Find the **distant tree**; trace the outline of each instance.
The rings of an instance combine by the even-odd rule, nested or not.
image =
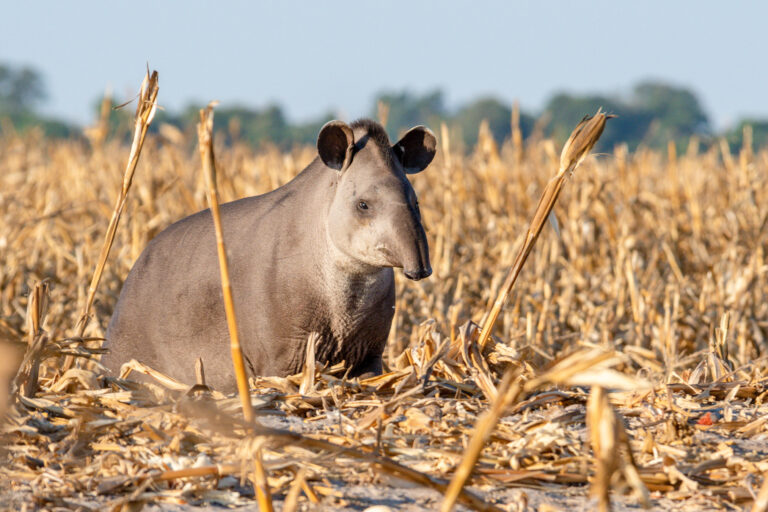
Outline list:
[[[228,128],[234,124],[238,126],[239,138],[248,143],[257,146],[267,143],[272,143],[283,149],[288,149],[293,146],[307,144],[314,145],[320,129],[326,122],[334,118],[333,113],[328,113],[315,120],[299,123],[292,123],[287,119],[281,106],[273,104],[260,109],[255,109],[243,106],[225,107],[217,107],[215,115],[215,121],[217,126],[224,128],[229,143],[233,142]],[[183,129],[191,123],[197,121],[199,106],[189,106],[182,115],[175,119],[173,123]]]
[[[10,120],[15,130],[26,132],[32,129],[40,129],[45,136],[56,138],[65,138],[77,135],[79,131],[71,125],[58,120],[41,117],[31,112],[22,112],[14,115],[4,115],[0,112],[0,120],[4,117]],[[3,128],[0,124],[0,134]]]
[[[218,135],[226,144],[234,143],[233,137],[256,147],[266,143],[274,144],[285,150],[297,145],[314,145],[321,127],[328,121],[335,118],[332,113],[327,113],[314,120],[298,123],[288,122],[280,105],[270,105],[262,109],[240,106],[218,106],[215,111],[215,125]],[[195,137],[195,126],[199,119],[199,112],[201,105],[189,104],[179,113],[159,111],[151,128],[156,131],[162,123],[168,123]]]
[[[215,113],[215,124],[220,127],[229,127],[233,121],[239,125],[240,137],[245,141],[255,146],[270,142],[282,147],[290,144],[290,126],[280,106],[272,104],[262,109],[255,109],[240,105],[228,107],[217,106]],[[193,104],[187,106],[177,118],[172,119],[172,123],[183,129],[190,126],[195,126],[199,119],[199,111],[202,106]]]
[[[687,139],[693,135],[707,135],[711,132],[708,118],[695,94],[690,90],[656,82],[645,82],[637,85],[634,89],[630,103],[638,112],[642,112],[652,117],[654,121],[647,134],[644,142],[652,146],[663,146],[670,140]]]
[[[243,111],[244,116],[242,122],[242,128],[245,139],[255,144],[259,144],[267,141],[282,146],[290,143],[289,137],[290,131],[287,120],[281,107],[273,104],[268,106],[264,109],[251,111]],[[223,122],[227,117],[237,115],[241,112],[236,109],[223,110],[224,117]]]
[[[483,120],[487,120],[495,140],[500,144],[511,135],[511,108],[496,98],[486,97],[474,101],[461,107],[456,114],[452,117],[451,122],[460,127],[466,147],[473,147],[477,142],[479,125]],[[521,112],[520,119],[521,129],[524,137],[528,136],[532,130],[534,122],[533,117]]]
[[[15,115],[25,112],[33,112],[46,96],[44,83],[40,74],[33,69],[28,67],[14,68],[7,65],[0,64],[0,113],[7,115]]]
[[[336,118],[333,112],[329,112],[314,120],[296,124],[291,126],[290,137],[290,141],[292,145],[303,144],[315,145],[320,130],[325,123]]]
[[[597,151],[611,151],[616,144],[627,143],[630,149],[643,145],[663,149],[670,139],[683,147],[692,135],[710,135],[712,131],[708,117],[696,95],[690,90],[659,82],[648,81],[635,85],[630,96],[625,98],[603,95],[556,94],[547,102],[544,111],[550,117],[545,132],[560,142],[564,141],[584,115],[593,113],[599,108],[619,116],[609,124],[598,144]],[[380,102],[389,106],[387,128],[393,140],[404,130],[419,124],[427,125],[437,131],[444,120],[461,131],[466,148],[475,147],[480,123],[486,119],[495,140],[501,144],[511,133],[510,106],[493,97],[481,97],[451,112],[446,106],[443,92],[439,88],[420,94],[406,90],[380,92],[374,99],[371,115],[377,118]],[[280,105],[273,104],[260,108],[241,106],[220,106],[216,111],[217,126],[224,127],[225,142],[237,138],[256,146],[269,142],[285,150],[296,144],[314,144],[320,127],[335,116],[329,113],[310,121],[295,123],[289,121]],[[48,136],[68,136],[81,131],[67,124],[41,116],[37,110],[46,96],[45,85],[41,75],[35,69],[0,64],[0,118],[9,119],[16,129],[25,130],[31,127],[41,127]],[[169,123],[194,137],[200,105],[191,105],[178,112],[158,111],[151,130],[157,130],[162,123]],[[132,132],[134,107],[130,105],[120,110],[110,111],[108,120],[109,136],[129,140]],[[768,121],[745,120],[725,135],[733,148],[741,145],[743,129],[746,124],[752,125],[754,147],[760,147],[768,143]],[[521,114],[521,126],[524,137],[530,135],[535,121],[529,115]]]
[[[602,151],[611,150],[617,143],[626,142],[631,150],[642,144],[662,149],[670,139],[684,145],[692,135],[707,135],[711,132],[708,118],[694,93],[689,90],[657,82],[644,82],[635,87],[629,101],[602,95],[580,96],[565,94],[555,95],[548,103],[545,109],[552,115],[549,133],[560,141],[564,140],[578,121],[586,114],[594,112],[600,107],[619,116],[611,122],[598,143],[598,150]]]
[[[375,119],[378,115],[377,106],[379,101],[383,102],[389,106],[389,113],[387,127],[388,132],[395,138],[402,130],[410,128],[416,125],[425,125],[434,126],[447,116],[444,100],[443,92],[439,90],[434,90],[419,96],[408,91],[381,93],[375,97],[370,115]]]
[[[652,119],[647,113],[631,108],[620,101],[606,96],[595,95],[585,96],[575,96],[564,93],[560,93],[551,98],[545,107],[545,111],[549,113],[551,117],[547,132],[559,142],[564,142],[578,122],[586,115],[595,113],[600,108],[609,113],[619,115],[616,119],[611,120],[609,126],[604,132],[597,146],[597,151],[611,151],[615,145],[625,142],[633,149],[640,144],[650,125]]]
[[[132,139],[134,126],[134,114],[136,106],[135,101],[127,104],[123,105],[124,101],[118,101],[115,97],[107,98],[111,106],[107,115],[107,124],[105,137],[110,138],[118,138],[127,143],[130,143]],[[104,100],[104,96],[100,96],[92,101],[91,105],[92,117],[86,130],[95,126],[99,121],[101,114],[102,103]],[[158,109],[152,124],[150,126],[150,132],[156,132],[158,126],[163,123],[176,118],[176,116],[163,109]]]
[[[0,63],[0,118],[9,119],[15,128],[22,131],[35,127],[41,128],[46,135],[57,137],[64,137],[72,135],[75,131],[72,126],[60,121],[43,117],[37,113],[37,109],[46,96],[44,82],[40,73],[29,67],[14,67]]]

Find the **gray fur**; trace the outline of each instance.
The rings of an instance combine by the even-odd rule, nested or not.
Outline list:
[[[333,364],[345,360],[351,376],[381,372],[383,352],[393,316],[395,293],[392,267],[403,267],[407,276],[417,280],[431,274],[427,243],[413,189],[405,175],[404,162],[421,162],[421,170],[429,164],[435,152],[435,138],[427,128],[415,127],[393,148],[380,124],[364,119],[349,126],[337,121],[326,124],[318,139],[319,156],[288,184],[266,194],[221,205],[223,230],[227,248],[240,339],[248,371],[255,376],[285,376],[301,371],[309,334],[316,331],[321,336],[316,348],[316,360]],[[126,279],[107,332],[107,347],[111,351],[102,362],[114,371],[133,357],[183,382],[194,383],[194,364],[197,357],[203,357],[207,383],[224,392],[235,389],[212,218],[208,209],[172,224],[149,243]]]

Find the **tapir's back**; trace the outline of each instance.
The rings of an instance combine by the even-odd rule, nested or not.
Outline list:
[[[209,384],[220,389],[229,388],[232,383],[227,330],[214,229],[210,211],[205,209],[170,226],[150,242],[134,265],[125,282],[108,329],[106,347],[111,351],[103,359],[103,364],[114,371],[131,359],[137,359],[183,382],[194,382],[194,365],[198,356],[203,359]],[[277,275],[290,280],[275,268],[275,260],[282,257],[288,263],[299,255],[282,247],[287,243],[285,231],[295,232],[300,226],[289,227],[296,213],[292,211],[296,192],[289,187],[262,196],[247,198],[221,206],[222,219],[236,304],[243,311],[239,319],[241,333],[267,330],[262,318],[276,316],[268,309],[275,294],[268,292]],[[257,297],[263,297],[256,316],[250,310]],[[262,367],[256,370],[269,374],[271,369]]]
[[[154,238],[141,254],[125,281],[108,328],[106,346],[110,351],[102,360],[103,364],[114,371],[131,359],[136,359],[185,382],[194,381],[194,358],[205,357],[207,348],[196,342],[197,338],[219,339],[219,333],[212,332],[221,322],[219,318],[223,313],[215,305],[221,294],[214,272],[219,270],[212,220],[209,212],[205,211],[186,218],[174,224]],[[191,352],[197,353],[190,361]]]

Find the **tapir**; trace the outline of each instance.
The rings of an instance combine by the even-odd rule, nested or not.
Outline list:
[[[406,277],[415,281],[431,275],[428,245],[415,192],[406,175],[423,171],[436,153],[436,138],[428,128],[417,125],[392,146],[384,127],[372,120],[362,119],[349,124],[334,120],[322,126],[317,139],[317,157],[290,182],[264,195],[249,197],[221,205],[221,216],[230,272],[238,332],[247,373],[253,376],[287,376],[302,371],[309,337],[314,332],[316,361],[333,365],[344,361],[349,377],[381,374],[382,356],[393,317],[395,300],[394,268],[402,268]],[[204,210],[174,223],[151,240],[127,276],[106,332],[104,365],[115,373],[128,360],[136,359],[184,383],[194,384],[196,358],[202,358],[207,384],[225,393],[236,389],[221,283],[214,227],[210,210]]]

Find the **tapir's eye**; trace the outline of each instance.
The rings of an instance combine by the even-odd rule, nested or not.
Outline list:
[[[368,204],[364,201],[359,201],[357,207],[358,205],[358,209],[363,210],[368,210]]]

